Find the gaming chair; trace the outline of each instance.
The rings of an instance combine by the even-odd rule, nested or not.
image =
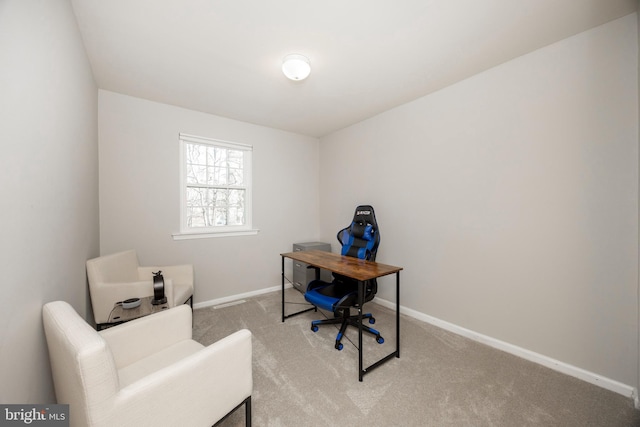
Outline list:
[[[309,303],[324,310],[333,312],[335,318],[311,321],[311,330],[317,332],[319,325],[332,324],[342,324],[336,339],[335,348],[341,351],[343,347],[341,341],[348,325],[358,327],[358,316],[350,313],[351,308],[358,308],[358,281],[348,277],[333,273],[333,279],[331,283],[320,280],[310,282],[304,296]],[[369,205],[361,205],[357,207],[351,224],[338,232],[337,238],[342,246],[341,253],[343,255],[371,261],[375,261],[376,255],[380,240],[380,235],[373,207]],[[377,292],[377,281],[373,279],[364,282],[364,303],[372,300]],[[363,331],[373,334],[377,342],[381,344],[385,341],[378,331],[363,323]],[[368,319],[369,324],[374,324],[375,320],[371,313],[361,315],[363,319]]]

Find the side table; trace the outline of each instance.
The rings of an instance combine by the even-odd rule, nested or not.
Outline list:
[[[157,305],[152,305],[153,296],[141,298],[141,304],[137,307],[130,309],[123,309],[121,302],[116,303],[109,316],[108,323],[98,325],[98,330],[104,329],[113,326],[142,317],[168,309],[169,307],[168,303]]]

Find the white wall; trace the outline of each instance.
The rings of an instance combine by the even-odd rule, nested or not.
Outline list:
[[[136,249],[141,264],[193,263],[196,279],[194,303],[201,304],[214,300],[279,285],[281,267],[279,253],[292,251],[292,243],[317,239],[319,232],[318,160],[319,156],[318,140],[307,137],[162,104],[156,103],[101,90],[99,94],[101,254],[106,254],[130,248]],[[179,231],[179,153],[178,136],[180,132],[253,145],[253,225],[261,231],[253,236],[174,241],[171,234]]]
[[[3,226],[0,242],[2,308],[0,315],[0,403],[55,403],[41,316],[42,304],[53,300],[67,300],[83,315],[87,314],[88,300],[85,261],[99,253],[98,223],[97,90],[81,41],[72,9],[68,1],[2,0],[0,4],[0,139],[2,147],[0,158],[0,222]]]
[[[320,173],[321,238],[334,242],[335,231],[349,223],[356,203],[370,203],[376,208],[382,239],[377,261],[405,267],[401,276],[403,306],[637,388],[638,384],[638,54],[637,21],[635,13],[516,59],[440,91],[377,116],[321,139]],[[390,279],[381,287],[383,298],[394,301]]]

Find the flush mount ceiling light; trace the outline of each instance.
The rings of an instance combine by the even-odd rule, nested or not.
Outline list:
[[[292,80],[298,81],[303,80],[308,77],[311,69],[309,59],[302,55],[298,54],[290,54],[284,57],[282,65],[282,70],[286,77]]]

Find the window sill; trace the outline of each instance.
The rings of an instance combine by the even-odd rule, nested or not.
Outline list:
[[[249,230],[222,231],[210,232],[200,232],[176,233],[172,234],[173,240],[183,240],[198,239],[209,238],[228,237],[243,236],[254,235],[258,234],[259,230],[257,229],[253,229]]]

